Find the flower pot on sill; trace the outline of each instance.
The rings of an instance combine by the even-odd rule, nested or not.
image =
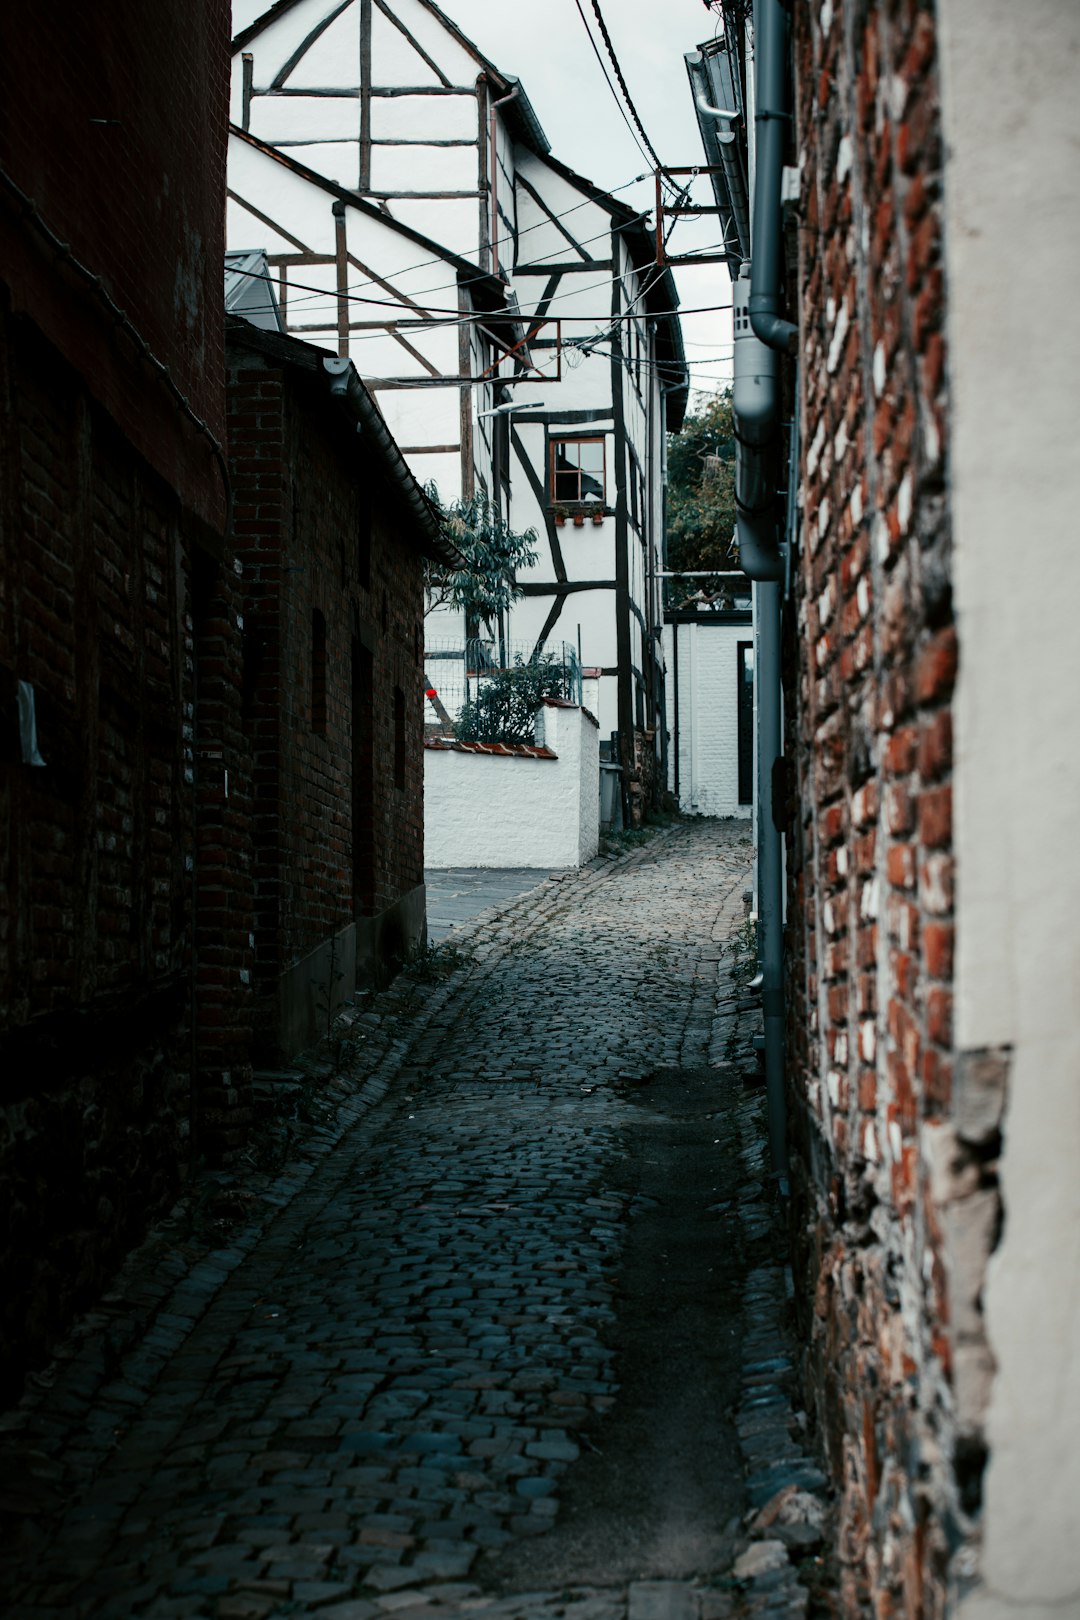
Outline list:
[[[575,527],[580,527],[584,525],[584,514],[579,512],[574,514],[573,521]]]
[[[602,511],[596,511],[591,514],[591,520],[594,526],[598,526],[602,524],[606,514]]]
[[[566,522],[566,516],[565,512],[556,512],[554,518],[555,524],[558,526],[564,526]]]

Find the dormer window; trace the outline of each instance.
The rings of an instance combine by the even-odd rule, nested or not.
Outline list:
[[[603,506],[606,498],[605,463],[605,442],[602,436],[586,438],[560,438],[551,440],[550,481],[551,498],[555,504],[596,502]]]

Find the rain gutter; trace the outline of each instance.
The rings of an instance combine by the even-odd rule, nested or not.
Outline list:
[[[749,309],[750,322],[755,335],[769,347],[794,356],[797,352],[798,327],[779,316],[782,245],[780,194],[785,142],[785,126],[791,118],[787,102],[787,13],[778,0],[754,0],[754,52],[756,160],[752,226],[753,249]]]

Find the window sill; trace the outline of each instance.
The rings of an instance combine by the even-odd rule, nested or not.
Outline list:
[[[597,526],[601,525],[606,518],[614,515],[614,509],[594,502],[571,505],[562,503],[558,506],[552,506],[548,508],[557,526],[564,526],[568,521],[578,527],[583,526],[587,521]]]

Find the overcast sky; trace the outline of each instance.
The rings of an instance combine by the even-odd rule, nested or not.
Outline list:
[[[574,0],[438,0],[443,10],[501,71],[519,76],[557,158],[603,187],[612,189],[650,169],[649,180],[617,192],[620,199],[636,207],[653,209],[655,192],[650,159],[639,151],[609,89]],[[653,144],[666,166],[688,166],[704,161],[683,55],[714,35],[718,19],[700,0],[601,0],[601,9],[632,98]],[[719,264],[675,271],[684,310],[706,305],[713,313],[683,316],[692,390],[719,386],[730,378],[731,335],[729,275],[725,266]],[[610,68],[590,0],[580,0],[598,48]],[[670,244],[672,252],[691,248],[691,240],[676,233]],[[715,217],[708,222],[708,242],[715,241]],[[712,201],[703,190],[699,201]]]

